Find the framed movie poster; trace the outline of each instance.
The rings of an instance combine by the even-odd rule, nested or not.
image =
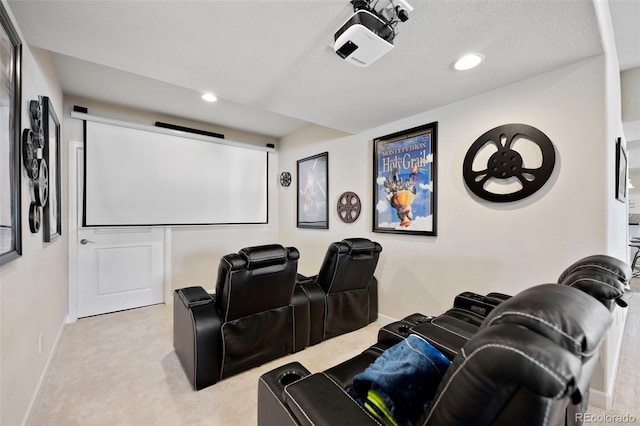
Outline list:
[[[436,208],[437,188],[436,184],[437,174],[436,148],[437,143],[437,122],[424,125],[374,139],[373,196],[373,232],[377,232],[437,236],[437,212]]]
[[[49,97],[43,96],[42,99],[44,136],[45,140],[45,146],[43,151],[49,174],[48,179],[48,200],[43,209],[43,233],[45,242],[51,242],[58,238],[61,234],[61,195],[60,190],[61,186],[60,161],[60,124]]]
[[[306,158],[297,161],[297,177],[298,181],[297,204],[297,227],[302,228],[307,228],[328,229],[328,151]]]
[[[10,261],[20,256],[22,252],[20,179],[21,167],[20,152],[21,110],[21,42],[17,32],[13,26],[4,5],[0,3],[0,265]]]

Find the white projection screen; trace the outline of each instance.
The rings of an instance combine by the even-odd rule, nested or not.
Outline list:
[[[216,142],[214,138],[191,137],[159,132],[149,126],[149,130],[86,120],[84,183],[83,227],[119,226],[154,226],[225,224],[267,224],[267,189],[268,153],[264,148]]]

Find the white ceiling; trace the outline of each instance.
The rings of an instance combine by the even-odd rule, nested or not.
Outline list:
[[[408,21],[399,25],[394,50],[367,68],[359,68],[342,61],[331,48],[334,33],[353,11],[349,0],[245,1],[43,1],[19,0],[8,2],[28,45],[54,52],[54,61],[65,93],[281,138],[310,122],[350,133],[357,133],[603,53],[593,3],[589,0],[558,0],[410,1],[414,9]],[[481,52],[486,58],[482,66],[467,72],[455,72],[450,66],[460,55],[470,52]],[[213,91],[220,101],[206,105],[199,97],[203,91]]]

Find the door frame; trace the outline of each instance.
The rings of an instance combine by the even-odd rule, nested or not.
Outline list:
[[[78,229],[82,227],[80,222],[81,214],[80,192],[82,175],[79,173],[83,159],[84,142],[70,140],[68,146],[68,230],[69,234],[68,245],[68,310],[65,322],[72,323],[78,320]],[[170,227],[164,227],[164,262],[163,303],[168,304],[172,303],[171,262],[171,246],[172,236]]]

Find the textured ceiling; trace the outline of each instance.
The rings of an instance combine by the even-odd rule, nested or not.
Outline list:
[[[399,25],[394,50],[367,68],[359,68],[340,60],[331,47],[334,33],[353,11],[348,0],[314,1],[308,0],[286,1],[40,1],[21,0],[8,2],[29,45],[54,52],[54,60],[65,93],[121,104],[278,137],[283,136],[310,122],[353,134],[521,80],[603,53],[593,4],[590,0],[472,1],[410,1],[414,9],[408,21]],[[470,52],[480,52],[486,57],[482,66],[467,72],[455,72],[450,66],[460,55]],[[205,106],[199,96],[202,91],[213,91],[221,101]]]

